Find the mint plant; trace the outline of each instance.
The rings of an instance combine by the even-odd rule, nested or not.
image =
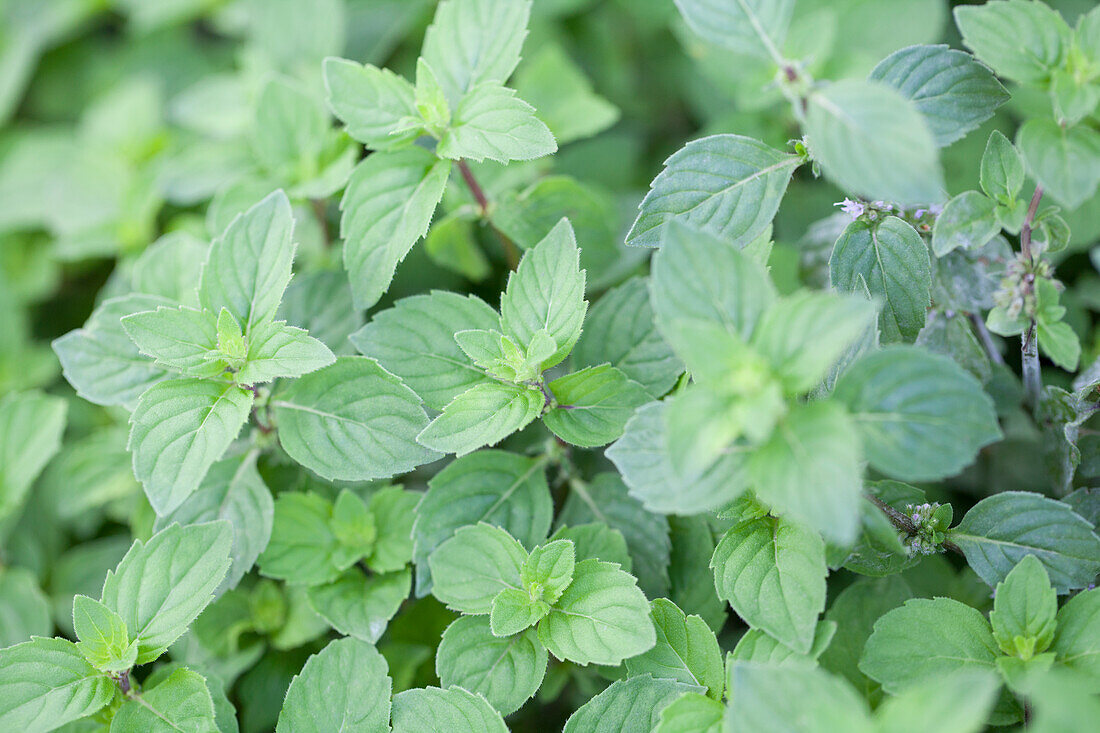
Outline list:
[[[138,732],[723,731],[1088,730],[1100,712],[1100,534],[1100,338],[1100,10],[1069,1],[692,0],[598,3],[582,0],[271,0],[73,3],[0,3],[0,731]]]

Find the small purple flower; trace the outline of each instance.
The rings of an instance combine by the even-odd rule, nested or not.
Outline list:
[[[842,201],[833,205],[841,207],[842,212],[849,216],[853,221],[861,216],[865,213],[865,207],[863,203],[846,198]]]

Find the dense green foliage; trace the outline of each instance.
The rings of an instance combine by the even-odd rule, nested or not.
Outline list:
[[[623,731],[969,732],[1010,725],[1041,733],[1092,729],[1100,717],[1100,430],[1100,97],[1100,9],[1088,0],[991,0],[982,5],[912,0],[0,0],[0,730],[132,733]]]

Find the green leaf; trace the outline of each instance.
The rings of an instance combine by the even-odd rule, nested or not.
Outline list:
[[[348,733],[375,733],[388,729],[392,683],[386,661],[371,644],[355,639],[341,639],[330,642],[319,652],[309,657],[299,674],[291,681],[276,727],[277,733],[326,733],[339,730]]]
[[[627,236],[627,245],[656,247],[661,245],[666,222],[675,220],[716,237],[735,249],[741,249],[767,231],[777,211],[793,172],[802,162],[801,157],[783,153],[749,137],[725,134],[706,137],[690,142],[666,160],[664,169],[652,182],[650,190],[640,205],[640,213]]]
[[[949,48],[945,45],[916,45],[895,52],[877,64],[867,78],[888,84],[912,102],[927,121],[938,146],[945,147],[969,133],[991,117],[997,108],[1009,100],[1010,96],[988,68],[979,63],[967,53]]]
[[[136,660],[138,648],[136,644],[131,644],[125,623],[119,615],[98,601],[83,595],[78,595],[74,598],[73,611],[73,623],[79,642],[75,645],[88,662],[98,669],[110,673],[118,673],[130,669]]]
[[[620,437],[626,422],[638,407],[650,401],[650,397],[643,387],[630,379],[618,369],[605,364],[588,368],[554,380],[547,385],[558,404],[544,416],[545,425],[565,442],[582,447],[595,447],[604,445]]]
[[[53,631],[54,625],[51,615],[51,605],[33,572],[26,567],[11,566],[0,570],[0,649],[17,644],[33,636],[47,636]]]
[[[372,551],[366,559],[372,571],[382,573],[401,570],[412,560],[414,546],[412,534],[414,521],[416,516],[415,509],[421,498],[420,494],[407,491],[395,486],[381,488],[370,496],[369,509],[374,516],[377,529],[377,535]]]
[[[333,529],[333,504],[328,500],[314,493],[282,492],[275,501],[272,538],[259,558],[260,572],[266,576],[283,580],[292,585],[316,585],[331,582],[345,569],[357,560],[348,560],[340,551],[340,543]]]
[[[483,371],[472,364],[455,341],[454,334],[460,331],[473,329],[490,330],[499,328],[499,315],[475,295],[466,296],[433,290],[429,295],[419,295],[399,300],[394,307],[379,313],[362,329],[351,336],[351,340],[361,353],[374,358],[387,370],[399,376],[431,409],[440,411],[456,397],[472,387],[492,381]]]
[[[196,491],[174,511],[157,519],[153,529],[158,531],[174,523],[188,525],[224,519],[231,523],[234,535],[230,569],[218,591],[234,588],[255,563],[271,537],[274,510],[271,495],[256,467],[258,453],[251,452],[242,457],[229,458],[214,464]]]
[[[529,555],[522,545],[505,530],[485,523],[459,528],[451,538],[439,545],[428,558],[433,580],[432,593],[450,608],[468,614],[490,614],[493,599],[503,588],[521,588],[520,570]]]
[[[141,354],[122,326],[121,318],[132,314],[155,309],[160,306],[175,306],[172,302],[156,296],[133,294],[125,296],[107,299],[94,310],[83,328],[72,331],[53,341],[52,346],[61,364],[64,376],[82,398],[99,405],[122,405],[132,410],[140,397],[147,389],[167,376],[166,372]]]
[[[581,368],[609,363],[635,382],[642,385],[652,397],[660,397],[672,387],[683,367],[659,333],[655,323],[646,279],[634,278],[600,296],[586,317],[582,334],[573,351],[573,363]]]
[[[298,273],[289,285],[277,315],[290,325],[308,331],[310,335],[324,343],[333,351],[340,354],[350,353],[349,336],[364,324],[364,316],[353,307],[350,285],[344,273],[334,270],[315,270]]]
[[[689,685],[705,688],[710,697],[720,701],[724,689],[725,673],[721,652],[714,633],[698,615],[687,616],[672,602],[661,598],[653,600],[651,612],[657,635],[657,643],[652,649],[636,657],[628,659],[625,664],[630,677],[648,674],[660,679],[673,679]]]
[[[987,672],[975,670],[965,670],[915,684],[900,695],[886,699],[875,713],[881,733],[917,733],[933,729],[947,733],[978,733],[986,728],[989,716],[998,698],[1000,684],[996,676]]]
[[[671,679],[655,679],[647,674],[615,682],[575,711],[566,722],[563,733],[579,733],[598,730],[643,731],[652,731],[659,721],[662,711],[675,700],[686,693],[696,692],[699,688]]]
[[[549,613],[551,607],[546,601],[534,599],[527,591],[515,588],[504,588],[493,598],[490,614],[490,627],[493,635],[500,637],[512,636],[530,628]]]
[[[481,733],[507,733],[507,729],[499,712],[495,710],[483,696],[472,693],[460,687],[452,686],[446,690],[435,687],[410,689],[396,695],[393,700],[393,733],[449,733],[460,730]],[[453,4],[459,0],[450,0]]]
[[[811,152],[815,160],[820,163],[827,177],[845,190],[873,199],[880,199],[905,205],[925,204],[942,200],[944,185],[938,157],[936,141],[928,124],[915,105],[885,83],[849,80],[833,83],[809,95],[805,126]]]
[[[375,150],[388,150],[412,142],[419,133],[405,128],[404,119],[416,115],[412,84],[387,69],[380,69],[370,64],[360,65],[347,59],[326,58],[323,65],[323,75],[328,105],[335,115],[345,124],[348,135]]]
[[[983,191],[990,197],[1002,203],[1014,202],[1024,184],[1025,176],[1024,161],[1018,150],[1000,131],[994,130],[990,135],[981,161],[980,174],[980,184]]]
[[[443,686],[458,686],[470,692],[481,695],[502,715],[508,715],[520,708],[524,702],[535,694],[542,683],[547,667],[547,651],[538,641],[535,630],[531,628],[515,635],[502,638],[494,635],[490,629],[490,622],[486,617],[469,616],[457,618],[444,632],[436,653],[436,671]]]
[[[165,515],[177,509],[199,486],[210,468],[222,455],[236,437],[247,420],[253,403],[252,393],[235,385],[196,379],[181,378],[158,383],[143,394],[130,418],[131,427],[128,448],[132,453],[135,476],[142,482],[151,505],[158,514]]]
[[[142,691],[139,698],[126,701],[115,714],[110,727],[111,733],[173,733],[177,731],[195,731],[199,733],[213,733],[217,731],[213,700],[204,677],[192,670],[180,668],[151,688]]]
[[[1048,80],[1051,71],[1062,63],[1068,45],[1070,30],[1058,12],[1042,3],[1029,0],[996,0],[980,6],[964,6],[954,9],[955,19],[965,43],[979,59],[994,69],[999,75],[1024,84],[1038,84]]]
[[[860,691],[870,690],[873,685],[861,671],[859,665],[866,643],[872,632],[875,621],[887,612],[901,605],[913,595],[908,586],[900,576],[895,575],[880,579],[861,578],[840,592],[832,602],[825,616],[826,621],[836,623],[836,633],[820,657],[821,666],[831,672],[844,676]]]
[[[1047,651],[1053,640],[1056,626],[1057,596],[1041,563],[1034,555],[1026,555],[997,587],[994,598],[994,608],[990,615],[993,636],[1001,650],[1006,654],[1020,657],[1026,661],[1033,655]]]
[[[606,450],[606,454],[621,474],[631,496],[642,502],[646,509],[656,513],[689,515],[717,509],[742,494],[749,486],[747,459],[743,453],[736,451],[728,452],[701,475],[683,475],[673,467],[668,447],[667,402],[653,402],[638,409],[625,426],[623,436]]]
[[[873,467],[891,477],[909,481],[937,480],[954,475],[973,462],[981,448],[1000,439],[1001,434],[993,404],[976,379],[951,360],[916,347],[897,345],[863,356],[842,374],[834,391],[834,397],[848,407],[862,437],[865,455]]]
[[[559,527],[551,536],[550,540],[567,539],[574,543],[576,560],[597,559],[619,564],[625,571],[632,572],[633,560],[629,553],[626,541],[621,531],[610,527],[602,522],[590,522],[583,524]]]
[[[809,652],[804,654],[786,645],[763,631],[750,628],[740,639],[728,658],[740,662],[747,662],[783,666],[814,666],[817,659],[830,644],[837,629],[836,622],[824,620],[817,623],[813,643]]]
[[[59,450],[66,421],[67,403],[61,398],[47,395],[39,391],[11,392],[0,398],[0,523],[12,515],[21,507],[29,489],[49,461]]]
[[[130,636],[138,645],[137,665],[145,664],[156,659],[182,634],[213,598],[212,594],[222,581],[230,565],[229,557],[233,534],[228,521],[217,521],[183,527],[173,525],[154,534],[147,542],[135,541],[114,571],[108,571],[102,590],[101,602],[121,617]]]
[[[225,371],[225,364],[206,358],[208,354],[218,348],[217,318],[213,313],[185,307],[171,308],[161,306],[155,310],[136,313],[122,318],[120,323],[142,353],[153,359],[156,365],[189,376],[213,378]]]
[[[1037,331],[1039,346],[1044,354],[1050,358],[1055,364],[1068,371],[1076,371],[1081,352],[1081,346],[1080,341],[1076,333],[1068,323],[1058,320],[1053,321],[1045,317],[1044,311],[1040,310],[1037,320]]]
[[[310,604],[321,617],[340,633],[371,643],[377,642],[411,591],[411,571],[407,569],[367,576],[359,569],[352,567],[333,583],[309,587],[307,592]]]
[[[1026,121],[1017,133],[1016,144],[1025,159],[1028,171],[1050,196],[1069,210],[1076,209],[1093,196],[1100,184],[1100,132],[1082,124],[1065,130],[1055,120],[1038,118]]]
[[[795,730],[805,733],[831,733],[836,730],[851,733],[870,733],[875,730],[867,710],[867,704],[847,683],[820,670],[808,667],[778,667],[753,664],[734,664],[729,668],[728,691],[729,699],[738,701],[728,708],[725,723],[727,729],[740,731]],[[775,704],[782,699],[786,704]]]
[[[854,539],[859,525],[862,468],[859,436],[853,420],[838,403],[825,401],[795,406],[779,424],[771,438],[750,456],[748,465],[751,482],[760,498],[782,513],[807,524],[822,533],[827,540],[844,545]]]
[[[375,304],[389,286],[397,267],[412,247],[427,231],[437,204],[441,200],[451,167],[450,161],[441,160],[423,148],[411,147],[406,149],[369,156],[357,165],[348,182],[341,203],[342,214],[340,232],[344,242],[343,259],[350,278],[356,309],[365,309]]]
[[[720,702],[697,693],[686,693],[662,709],[658,726],[654,729],[654,733],[720,733],[726,707]]]
[[[428,557],[459,528],[484,522],[502,527],[526,547],[533,547],[543,541],[549,530],[554,512],[543,461],[496,450],[483,450],[453,460],[429,481],[428,488],[417,507],[413,528],[414,560],[417,567],[417,594],[423,595],[431,589]]]
[[[491,382],[476,386],[455,398],[416,438],[419,443],[431,450],[461,456],[482,447],[495,444],[524,427],[540,415],[545,403],[544,395],[537,387]]]
[[[520,578],[522,586],[529,593],[531,598],[551,604],[556,603],[573,579],[576,558],[574,546],[570,540],[555,540],[535,548],[525,560],[521,568]]]
[[[344,489],[339,493],[333,507],[330,525],[340,546],[336,556],[338,564],[342,566],[353,564],[371,553],[377,536],[376,520],[361,497],[350,489]]]
[[[948,538],[962,549],[971,567],[990,587],[1000,583],[1025,555],[1034,553],[1043,564],[1054,587],[1061,593],[1089,585],[1100,571],[1100,541],[1089,523],[1061,502],[1033,493],[1008,491],[983,499],[968,511],[958,526],[948,532]]]
[[[832,283],[839,290],[858,293],[865,288],[871,295],[885,302],[879,317],[879,324],[883,337],[888,341],[913,341],[925,323],[932,282],[931,269],[927,247],[920,236],[912,226],[897,217],[889,216],[879,222],[855,221],[847,227],[836,243],[831,256],[829,266]]]
[[[437,154],[444,158],[481,161],[487,158],[502,163],[514,160],[533,160],[556,152],[557,144],[551,131],[536,115],[533,107],[517,97],[515,91],[495,81],[486,81],[474,87],[461,98],[449,128],[443,135],[437,147]]]
[[[570,352],[580,336],[587,305],[584,299],[585,273],[579,266],[579,251],[571,224],[563,218],[534,248],[525,252],[517,270],[510,274],[505,292],[501,297],[501,324],[506,335],[518,344],[526,347],[538,331],[545,330],[557,345],[557,351],[541,365],[546,369],[562,361]]]
[[[693,517],[671,517],[670,522],[672,545],[669,566],[670,587],[668,597],[687,613],[700,615],[716,633],[725,625],[727,614],[725,602],[718,598],[713,582],[713,574],[708,565],[716,543],[708,519],[704,516],[697,515]]]
[[[372,358],[341,357],[332,365],[306,375],[272,400],[281,445],[292,458],[324,478],[347,480],[367,480],[385,478],[408,471],[438,456],[416,442],[416,436],[429,423],[418,397],[395,376],[384,369]]]
[[[966,191],[948,201],[942,213],[937,217],[933,230],[932,248],[938,258],[958,248],[972,250],[982,247],[1001,231],[1001,225],[995,213],[995,204],[993,200],[976,191]]]
[[[330,365],[336,360],[332,352],[323,342],[312,337],[305,331],[280,321],[261,324],[250,334],[246,363],[235,378],[241,384],[254,384],[273,381],[278,378],[296,378]]]
[[[818,615],[824,610],[826,569],[824,545],[817,533],[786,519],[763,517],[740,523],[727,532],[716,548],[710,563],[714,573],[718,596],[729,602],[733,608],[751,627],[760,629],[801,653],[807,653],[812,646]]]
[[[327,136],[331,129],[329,114],[321,101],[296,82],[284,77],[272,77],[260,89],[256,102],[251,138],[251,146],[261,167],[277,180],[289,184],[297,183],[315,177]]]
[[[425,34],[422,56],[434,71],[452,107],[457,107],[461,98],[478,84],[487,81],[505,82],[520,61],[520,51],[527,34],[527,25],[531,7],[531,0],[448,0],[437,7],[435,18]]]
[[[980,612],[951,598],[911,599],[902,606],[886,613],[875,623],[874,630],[866,644],[859,669],[880,683],[887,692],[897,694],[909,686],[961,670],[985,669],[993,672],[995,659],[999,652],[988,623]]]
[[[1052,648],[1061,663],[1073,669],[1081,671],[1095,679],[1100,677],[1100,591],[1094,589],[1079,593],[1069,600],[1065,604],[1058,612],[1056,619],[1056,630]]]
[[[203,308],[215,313],[226,307],[247,336],[258,323],[273,319],[290,278],[295,249],[293,242],[294,220],[289,201],[282,190],[272,193],[233,220],[223,234],[213,242],[202,272],[199,294]]]
[[[683,225],[675,223],[667,226],[667,235],[661,249],[653,256],[650,292],[658,326],[667,338],[674,338],[673,325],[677,320],[698,320],[716,323],[747,341],[761,315],[776,298],[776,291],[763,266],[747,255],[710,236],[701,234]]]
[[[614,125],[620,117],[620,111],[616,106],[594,92],[588,78],[557,43],[544,43],[533,55],[529,55],[517,72],[514,85],[520,97],[533,105],[560,145],[595,135]]]
[[[109,678],[98,673],[83,657],[72,642],[63,638],[38,638],[0,650],[0,724],[4,729],[29,733],[44,733],[100,710],[111,701],[117,688]]]
[[[591,664],[616,665],[653,647],[656,642],[656,635],[649,613],[649,605],[633,577],[614,564],[591,559],[576,563],[573,581],[548,615],[538,623],[538,639],[556,658],[582,665]]]
[[[737,0],[731,3],[720,0],[675,0],[675,4],[692,30],[709,41],[743,53],[748,53],[773,60],[777,53],[775,49],[782,46],[790,23],[794,4],[793,0]]]

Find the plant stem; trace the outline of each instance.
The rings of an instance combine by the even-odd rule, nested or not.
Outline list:
[[[1021,348],[1022,372],[1026,403],[1033,411],[1038,409],[1042,390],[1041,372],[1038,357],[1037,334],[1037,324],[1033,316],[1028,327],[1022,337]],[[1042,186],[1037,185],[1030,202],[1025,219],[1021,227],[1020,234],[1021,253],[1025,259],[1027,266],[1025,286],[1027,295],[1034,293],[1034,257],[1032,249],[1032,227],[1043,192]]]
[[[515,270],[519,263],[519,255],[515,244],[503,232],[499,230],[488,216],[490,203],[484,191],[474,176],[466,160],[460,159],[456,164],[465,183],[476,201],[481,215],[489,224],[501,243],[510,269]]]

